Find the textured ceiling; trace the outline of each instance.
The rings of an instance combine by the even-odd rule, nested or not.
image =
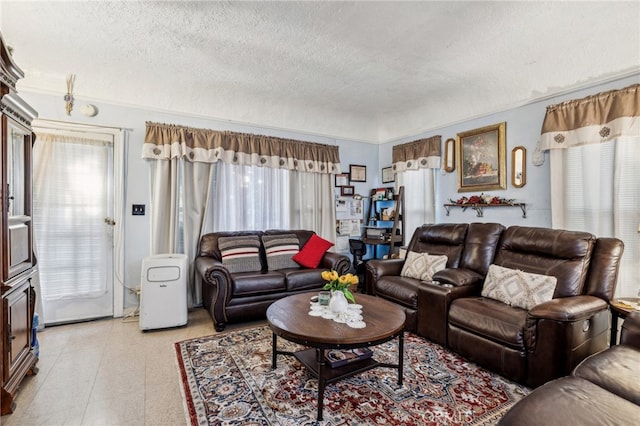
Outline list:
[[[6,42],[14,48],[14,59],[27,75],[18,85],[22,89],[64,94],[67,74],[76,73],[75,98],[103,101],[377,143],[403,137],[500,110],[572,88],[640,71],[640,2],[143,2],[16,2],[3,0],[0,4],[0,27]]]

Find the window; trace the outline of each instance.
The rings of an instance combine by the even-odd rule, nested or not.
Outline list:
[[[590,232],[599,237],[615,237],[621,239],[625,245],[616,292],[616,296],[636,296],[638,292],[637,278],[640,273],[640,240],[637,235],[640,221],[640,144],[628,138],[619,138],[613,142],[591,144],[565,149],[552,150],[552,209],[553,227]]]

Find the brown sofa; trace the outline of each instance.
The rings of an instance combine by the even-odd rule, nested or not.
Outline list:
[[[553,379],[567,375],[583,358],[607,348],[609,323],[608,301],[613,297],[623,245],[619,239],[597,238],[588,233],[540,228],[515,226],[506,228],[498,223],[424,225],[416,230],[408,247],[408,251],[448,256],[446,268],[434,274],[432,283],[400,275],[405,260],[372,260],[367,263],[367,292],[401,304],[407,313],[407,329],[438,343],[512,380],[531,386],[538,386]],[[557,281],[551,300],[528,309],[517,307],[481,295],[490,264],[525,272],[555,277]]]
[[[331,252],[324,253],[317,268],[308,268],[297,266],[276,270],[269,270],[264,245],[260,244],[259,251],[259,270],[251,272],[230,272],[223,262],[219,243],[221,238],[249,236],[257,236],[260,241],[263,236],[274,236],[288,234],[296,234],[300,247],[303,247],[315,232],[306,230],[269,230],[263,231],[219,232],[206,234],[201,238],[199,252],[195,262],[195,267],[202,281],[202,290],[203,304],[210,314],[216,331],[222,331],[227,323],[248,321],[265,318],[267,308],[272,302],[288,295],[304,292],[319,290],[326,284],[321,277],[322,271],[334,269],[340,274],[348,273],[351,263],[349,257]]]
[[[588,357],[577,366],[571,375],[544,384],[514,405],[498,423],[503,426],[515,425],[519,426],[538,425],[554,426],[577,425],[589,426],[612,425],[636,425],[640,423],[640,311],[629,314],[623,323],[620,344]]]

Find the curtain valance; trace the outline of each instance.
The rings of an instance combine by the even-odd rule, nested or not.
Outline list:
[[[335,174],[340,173],[339,148],[335,146],[260,135],[192,128],[180,126],[147,122],[142,154],[143,159],[167,160],[183,157],[189,161],[211,163],[222,161],[226,163],[242,165],[252,165],[309,172]]]
[[[399,145],[393,146],[392,151],[392,163],[393,171],[400,172],[407,170],[416,170],[422,168],[440,168],[441,142],[442,136],[438,135],[429,138],[417,140]]]
[[[541,146],[543,150],[563,148],[568,148],[581,145],[606,142],[615,138],[628,136],[640,138],[640,83],[622,89],[605,92],[579,99],[548,106],[542,129]]]

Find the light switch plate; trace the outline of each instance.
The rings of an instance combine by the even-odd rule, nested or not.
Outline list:
[[[145,205],[143,204],[133,204],[132,207],[132,215],[145,215]]]

